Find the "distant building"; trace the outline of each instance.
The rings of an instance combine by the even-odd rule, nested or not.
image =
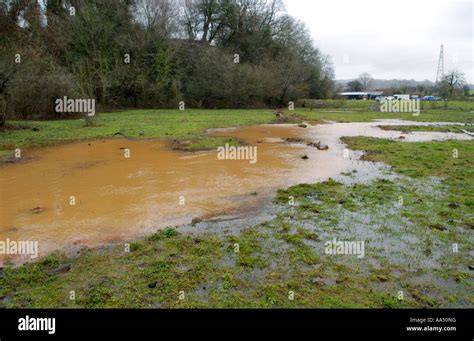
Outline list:
[[[341,96],[346,97],[346,99],[353,100],[372,100],[377,99],[382,96],[383,96],[383,91],[371,91],[367,92],[343,92],[338,94]]]
[[[393,97],[398,100],[410,100],[410,95],[408,94],[394,94]]]

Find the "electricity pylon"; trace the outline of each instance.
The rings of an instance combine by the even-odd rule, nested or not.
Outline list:
[[[439,58],[437,71],[436,82],[435,82],[436,84],[442,81],[442,80],[444,76],[444,53],[443,44],[442,44],[440,49],[440,53]]]

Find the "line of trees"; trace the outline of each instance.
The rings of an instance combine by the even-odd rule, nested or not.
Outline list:
[[[95,98],[100,109],[123,108],[177,108],[179,102],[184,101],[187,107],[216,108],[274,107],[283,106],[300,98],[329,98],[334,92],[334,73],[328,58],[315,48],[305,25],[287,14],[280,0],[25,0],[5,0],[0,3],[0,98],[3,117],[28,119],[65,117],[54,111],[54,100],[66,96],[73,98]]]

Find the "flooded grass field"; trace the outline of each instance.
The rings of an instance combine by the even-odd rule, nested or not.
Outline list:
[[[198,152],[174,151],[166,141],[159,139],[102,138],[37,149],[25,149],[21,162],[1,165],[0,240],[39,240],[41,260],[23,266],[7,266],[0,270],[0,305],[43,307],[319,307],[472,307],[473,177],[474,154],[472,136],[459,130],[433,129],[446,126],[455,127],[469,124],[460,115],[459,120],[418,121],[414,130],[400,128],[412,126],[415,122],[395,119],[353,123],[254,125],[248,127],[207,130],[211,142],[238,141],[240,146],[257,146],[257,162],[253,165],[247,160],[218,160],[216,149]],[[333,240],[365,240],[365,255],[361,258],[349,255],[327,255],[324,243]],[[5,257],[1,260],[16,265],[29,260],[24,258]],[[74,288],[79,298],[72,302],[66,293]],[[181,291],[186,293],[186,300],[176,299]],[[288,301],[290,290],[297,298]],[[69,204],[73,195],[76,204]]]

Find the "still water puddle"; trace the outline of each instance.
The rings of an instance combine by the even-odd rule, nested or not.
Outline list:
[[[217,160],[217,150],[195,153],[186,153],[170,150],[166,142],[157,140],[102,140],[79,142],[53,147],[22,151],[26,161],[0,167],[0,241],[38,241],[40,257],[57,249],[73,249],[84,246],[95,246],[142,236],[163,227],[190,223],[193,218],[208,218],[261,208],[261,203],[271,199],[277,189],[300,183],[320,181],[354,169],[360,170],[360,174],[378,174],[378,165],[358,160],[358,156],[343,157],[344,146],[339,140],[341,136],[366,135],[392,138],[400,134],[380,130],[371,123],[312,125],[306,129],[290,125],[264,125],[235,129],[212,130],[210,134],[237,137],[247,142],[249,146],[257,146],[257,163],[251,163],[247,160]],[[329,150],[322,151],[301,143],[286,143],[285,138],[298,138],[314,141],[318,140],[329,146]],[[13,262],[28,261],[29,257],[0,255],[0,264],[8,260]],[[426,134],[410,134],[412,141],[419,135],[423,141]],[[430,139],[446,136],[436,132]],[[131,157],[124,157],[128,148]],[[309,156],[307,160],[301,159],[302,154]]]
[[[252,146],[257,146],[257,161],[254,165],[247,160],[217,160],[217,151],[186,153],[170,150],[165,141],[151,140],[103,140],[80,142],[55,147],[25,151],[23,155],[28,161],[0,167],[0,240],[28,241],[39,241],[40,254],[46,254],[53,250],[83,245],[92,246],[139,236],[163,227],[191,222],[193,218],[206,218],[236,210],[243,205],[252,207],[269,197],[277,188],[296,183],[303,178],[304,161],[299,156],[303,147],[283,143],[282,138],[300,135],[302,128],[287,126],[258,126],[235,131],[226,131],[221,134],[241,137]],[[125,157],[126,148],[131,153],[129,158]],[[70,205],[72,195],[76,205]]]

